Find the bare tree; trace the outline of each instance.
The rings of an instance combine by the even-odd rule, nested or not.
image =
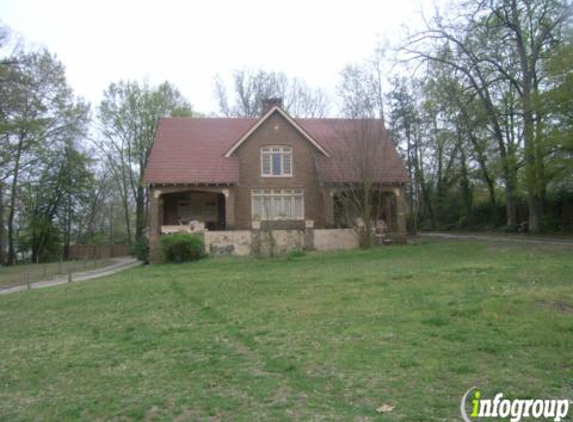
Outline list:
[[[355,118],[341,120],[336,129],[338,137],[338,145],[332,152],[332,160],[335,164],[339,179],[335,184],[337,188],[337,198],[341,215],[346,225],[356,230],[361,247],[367,248],[373,245],[376,222],[380,215],[382,208],[382,185],[386,150],[390,145],[385,140],[387,135],[381,119]]]
[[[338,92],[342,102],[341,106],[344,114],[349,116],[364,115],[373,118],[381,119],[384,124],[385,119],[384,104],[384,85],[385,79],[384,75],[385,57],[385,49],[381,48],[377,48],[374,55],[360,64],[350,64],[345,67],[341,73],[341,82],[338,88]]]
[[[234,72],[232,76],[233,82],[232,96],[228,95],[227,88],[221,76],[216,75],[214,85],[214,95],[219,107],[220,113],[227,117],[259,117],[262,113],[263,100],[270,98],[281,98],[283,102],[283,108],[295,117],[325,117],[328,112],[328,96],[323,89],[310,87],[303,81],[297,78],[291,79],[281,72],[268,72],[261,70],[255,71],[242,69]]]

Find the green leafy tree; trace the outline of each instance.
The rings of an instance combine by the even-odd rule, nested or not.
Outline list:
[[[573,191],[573,94],[573,70],[571,66],[573,62],[573,34],[570,34],[566,40],[554,50],[546,66],[548,90],[541,94],[539,101],[544,108],[544,112],[547,116],[546,128],[547,132],[547,148],[549,152],[546,171],[548,179],[553,181],[554,185],[567,187]]]
[[[544,63],[561,38],[563,31],[571,17],[571,6],[567,1],[555,0],[489,0],[481,2],[461,3],[446,16],[437,15],[429,24],[427,29],[411,37],[405,49],[415,58],[445,65],[457,74],[465,91],[470,93],[480,105],[497,148],[505,191],[507,226],[517,227],[516,199],[518,195],[519,176],[523,167],[525,186],[527,192],[530,230],[535,232],[540,230],[540,216],[547,180],[545,167],[548,151],[546,147],[545,115],[539,99],[544,87]]]
[[[46,50],[27,52],[19,52],[15,58],[16,66],[6,83],[0,84],[1,96],[4,100],[0,111],[2,151],[6,154],[1,157],[5,162],[2,168],[0,177],[8,187],[8,207],[7,223],[8,263],[13,264],[16,259],[16,217],[26,226],[44,226],[40,221],[25,221],[21,211],[22,202],[20,196],[22,183],[26,183],[29,190],[33,185],[40,189],[46,189],[40,185],[34,185],[33,179],[40,169],[50,162],[49,157],[56,152],[65,139],[75,139],[84,135],[89,117],[89,107],[81,101],[75,98],[67,83],[63,65]]]
[[[147,220],[147,191],[143,183],[143,172],[147,164],[158,122],[161,117],[192,116],[193,112],[190,104],[172,84],[165,82],[154,88],[145,83],[141,84],[129,81],[120,81],[109,86],[104,93],[104,97],[98,108],[98,116],[101,138],[97,143],[116,182],[121,197],[128,236],[128,243],[132,242],[131,206],[135,202],[135,240],[142,236]]]

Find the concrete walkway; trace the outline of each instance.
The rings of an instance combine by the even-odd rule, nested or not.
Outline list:
[[[96,269],[91,271],[72,273],[71,278],[73,283],[92,280],[112,275],[121,271],[135,267],[144,264],[133,257],[121,257],[119,258],[113,258],[114,264],[106,267]],[[69,282],[67,274],[48,280],[36,282],[30,284],[30,289],[35,289],[54,286],[67,283]],[[18,292],[28,290],[28,285],[20,285],[0,290],[0,295],[4,295]]]
[[[471,240],[494,241],[512,242],[516,243],[566,246],[573,247],[573,240],[565,239],[558,239],[534,237],[514,235],[506,235],[468,234],[446,233],[441,233],[436,232],[432,233],[419,233],[420,237],[438,238],[454,240]]]

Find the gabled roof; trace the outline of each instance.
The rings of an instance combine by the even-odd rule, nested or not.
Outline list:
[[[153,145],[145,172],[145,183],[166,184],[237,183],[239,174],[237,157],[225,158],[225,154],[238,138],[255,123],[256,119],[198,118],[163,118],[159,122]]]
[[[238,157],[233,152],[260,124],[268,114],[261,119],[243,118],[165,118],[160,120],[143,181],[148,184],[236,184],[239,180],[239,168]],[[319,179],[324,182],[338,183],[354,181],[358,177],[351,161],[346,159],[352,147],[352,140],[342,134],[351,132],[361,121],[346,119],[292,119],[279,108],[278,111],[285,114],[306,139],[316,144],[315,163]],[[381,125],[381,147],[376,152],[380,165],[376,167],[374,175],[379,182],[388,183],[402,183],[408,181],[408,176],[402,161],[394,145]]]
[[[354,182],[361,183],[364,179],[364,172],[368,172],[372,182],[385,183],[404,183],[410,181],[404,164],[386,130],[381,120],[335,119],[296,119],[303,126],[331,152],[330,158],[315,154],[315,164],[319,180],[326,183],[345,183]],[[370,140],[363,140],[369,136],[380,140],[378,144]]]
[[[278,106],[274,106],[261,118],[244,134],[240,137],[234,145],[229,149],[225,155],[226,158],[231,157],[233,153],[273,114],[276,112],[281,115],[306,139],[322,153],[327,157],[329,157],[329,153],[321,146],[319,142],[315,139],[280,107]]]

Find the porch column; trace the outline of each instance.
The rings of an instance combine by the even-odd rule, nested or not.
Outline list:
[[[328,188],[323,188],[324,205],[325,215],[325,224],[326,228],[330,228],[334,227],[334,196],[337,190]]]
[[[225,197],[225,228],[230,229],[234,228],[235,222],[235,192],[233,188],[229,189],[223,189],[222,192]]]
[[[161,195],[161,190],[157,189],[152,189],[150,193],[149,204],[149,215],[148,219],[149,231],[149,257],[150,263],[156,263],[164,261],[160,248],[159,238],[163,221],[163,199]]]
[[[404,192],[403,188],[395,188],[396,212],[396,242],[406,242],[406,204]]]

